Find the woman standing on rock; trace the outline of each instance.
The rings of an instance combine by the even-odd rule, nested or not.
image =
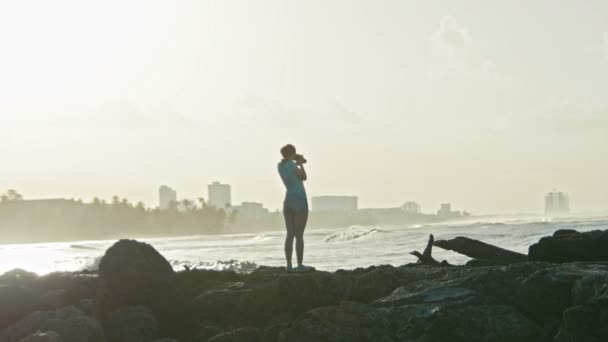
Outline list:
[[[303,156],[296,153],[296,149],[293,145],[289,144],[281,148],[280,152],[283,158],[278,165],[278,171],[285,186],[286,192],[283,209],[284,216],[287,234],[285,242],[285,255],[287,263],[286,270],[293,271],[292,262],[293,243],[295,238],[296,244],[297,264],[296,271],[306,271],[313,268],[303,265],[304,242],[303,236],[308,217],[308,204],[307,197],[303,182],[307,180],[307,176],[304,166],[306,160]]]

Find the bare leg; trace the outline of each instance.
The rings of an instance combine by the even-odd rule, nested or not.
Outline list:
[[[289,270],[292,266],[292,261],[293,245],[295,234],[294,235],[295,227],[295,214],[290,211],[284,211],[284,216],[286,228],[286,236],[284,249],[285,251],[285,256],[287,264],[287,267]]]
[[[303,212],[301,213],[299,212],[295,214],[295,220],[294,218],[295,223],[294,225],[295,229],[296,249],[298,267],[303,265],[304,241],[303,236],[307,224],[308,212]]]

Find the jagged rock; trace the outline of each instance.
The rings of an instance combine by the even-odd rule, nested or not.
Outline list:
[[[465,237],[457,237],[449,240],[438,240],[433,243],[436,246],[447,250],[451,250],[475,259],[483,259],[492,260],[509,263],[527,261],[527,256],[523,254],[508,250],[485,243],[481,241]]]
[[[565,310],[562,316],[562,324],[555,339],[556,342],[584,341],[595,342],[608,341],[608,272],[595,272],[575,282],[572,291],[572,298],[574,306]]]
[[[354,282],[352,297],[355,300],[365,302],[369,302],[389,294],[398,287],[401,283],[400,279],[393,267],[380,267],[357,277]]]
[[[595,342],[603,342],[608,341],[608,297],[602,297],[588,301],[584,304],[571,307],[564,311],[562,323],[560,330],[555,339],[556,342],[570,342],[574,341]]]
[[[514,307],[498,305],[458,305],[456,306],[447,306],[438,311],[432,322],[418,341],[425,342],[461,341],[474,342],[499,341],[504,342],[518,342],[535,341],[541,331],[533,322],[517,311]]]
[[[57,309],[63,307],[67,305],[67,290],[63,289],[57,289],[59,290],[54,290],[44,293],[39,299],[41,308],[47,310],[52,310]]]
[[[151,342],[179,342],[178,340],[171,338],[160,338],[162,339],[158,339]]]
[[[52,331],[49,331],[45,332],[37,332],[19,341],[20,342],[63,342],[63,340],[60,335]]]
[[[353,281],[352,277],[344,276],[339,276],[330,273],[317,271],[317,272],[302,274],[284,274],[278,277],[278,299],[287,311],[294,315],[300,314],[318,307],[337,304],[341,301],[350,298],[353,286]]]
[[[104,329],[107,342],[126,342],[130,341],[149,342],[153,341],[159,338],[159,330],[157,321],[154,315],[150,309],[143,306],[134,306],[130,307],[124,307],[109,314],[104,324]]]
[[[515,303],[520,310],[539,322],[550,320],[559,320],[564,310],[573,305],[573,299],[572,295],[575,282],[585,277],[596,275],[598,271],[602,271],[608,274],[608,269],[601,266],[587,265],[577,265],[565,264],[540,270],[525,278],[517,287],[517,296]]]
[[[99,286],[96,301],[96,316],[103,321],[107,318],[108,314],[122,307],[142,305],[150,308],[161,323],[161,330],[163,330],[163,323],[167,323],[167,328],[172,327],[182,320],[174,315],[182,304],[178,301],[174,293],[174,272],[169,263],[161,254],[148,244],[132,240],[120,240],[108,249],[99,264]]]
[[[4,328],[24,317],[35,310],[37,305],[36,293],[31,289],[18,285],[0,285],[0,329]]]
[[[194,299],[194,312],[198,318],[218,325],[227,326],[231,325],[235,322],[245,325],[263,325],[270,321],[279,314],[278,301],[276,296],[277,290],[276,282],[270,282],[257,284],[251,286],[241,283],[236,283],[219,290],[212,290],[204,293]]]
[[[207,342],[263,342],[263,333],[259,329],[251,327],[244,327],[220,334],[213,337],[207,340]]]
[[[391,325],[386,309],[376,309],[364,304],[343,301],[340,305],[318,308],[307,313],[300,317],[287,328],[279,334],[278,342],[314,342],[318,341],[335,342],[362,342],[366,341],[385,342],[390,342],[394,341]]]
[[[545,261],[558,263],[578,261],[608,261],[608,230],[600,231],[598,230],[580,233],[574,230],[558,230],[551,236],[541,238],[537,243],[530,246],[528,255],[530,260]]]
[[[104,336],[103,331],[99,323],[91,318],[86,316],[83,312],[71,306],[52,311],[39,311],[32,313],[13,325],[1,331],[0,332],[0,341],[7,342],[15,342],[39,331],[53,331],[60,335],[65,342],[104,342]]]
[[[380,299],[374,302],[375,306],[380,307],[393,307],[411,304],[420,304],[443,303],[464,300],[475,295],[474,291],[465,288],[444,286],[436,286],[438,287],[429,288],[416,292],[412,292],[410,288],[406,287],[400,287],[388,296]]]

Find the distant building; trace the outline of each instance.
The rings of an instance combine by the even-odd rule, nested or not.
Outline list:
[[[569,199],[567,194],[565,193],[554,190],[554,191],[550,192],[545,195],[545,214],[562,214],[569,213],[570,210],[569,205]]]
[[[242,202],[240,205],[231,207],[230,210],[232,212],[236,211],[238,219],[254,219],[262,217],[269,214],[269,210],[263,207],[263,203],[251,202]]]
[[[228,209],[231,205],[231,189],[230,185],[226,184],[222,184],[218,182],[214,182],[208,185],[208,205],[215,208],[220,209]]]
[[[451,203],[442,203],[438,212],[438,216],[448,216],[452,215]]]
[[[159,208],[165,210],[169,208],[171,202],[176,202],[177,200],[177,194],[175,190],[167,186],[164,185],[159,188]]]
[[[421,210],[421,205],[415,202],[411,201],[410,202],[406,202],[406,203],[402,205],[401,209],[406,212],[412,214],[420,214]]]
[[[356,211],[358,208],[358,197],[354,196],[318,196],[311,198],[311,206],[312,211]]]

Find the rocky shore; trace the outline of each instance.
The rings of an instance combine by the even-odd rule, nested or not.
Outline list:
[[[296,342],[330,341],[429,342],[521,341],[592,342],[608,341],[608,231],[589,232],[559,231],[533,245],[525,258],[497,249],[464,240],[428,242],[431,246],[480,250],[483,257],[462,267],[432,260],[430,249],[423,254],[420,263],[400,266],[380,266],[332,272],[287,273],[281,268],[261,267],[250,274],[197,270],[173,271],[168,261],[150,245],[132,240],[121,240],[107,250],[96,272],[61,273],[39,276],[19,269],[0,275],[0,342],[35,341],[96,342],[184,342],[267,341]],[[508,258],[499,260],[487,259],[486,255]]]

